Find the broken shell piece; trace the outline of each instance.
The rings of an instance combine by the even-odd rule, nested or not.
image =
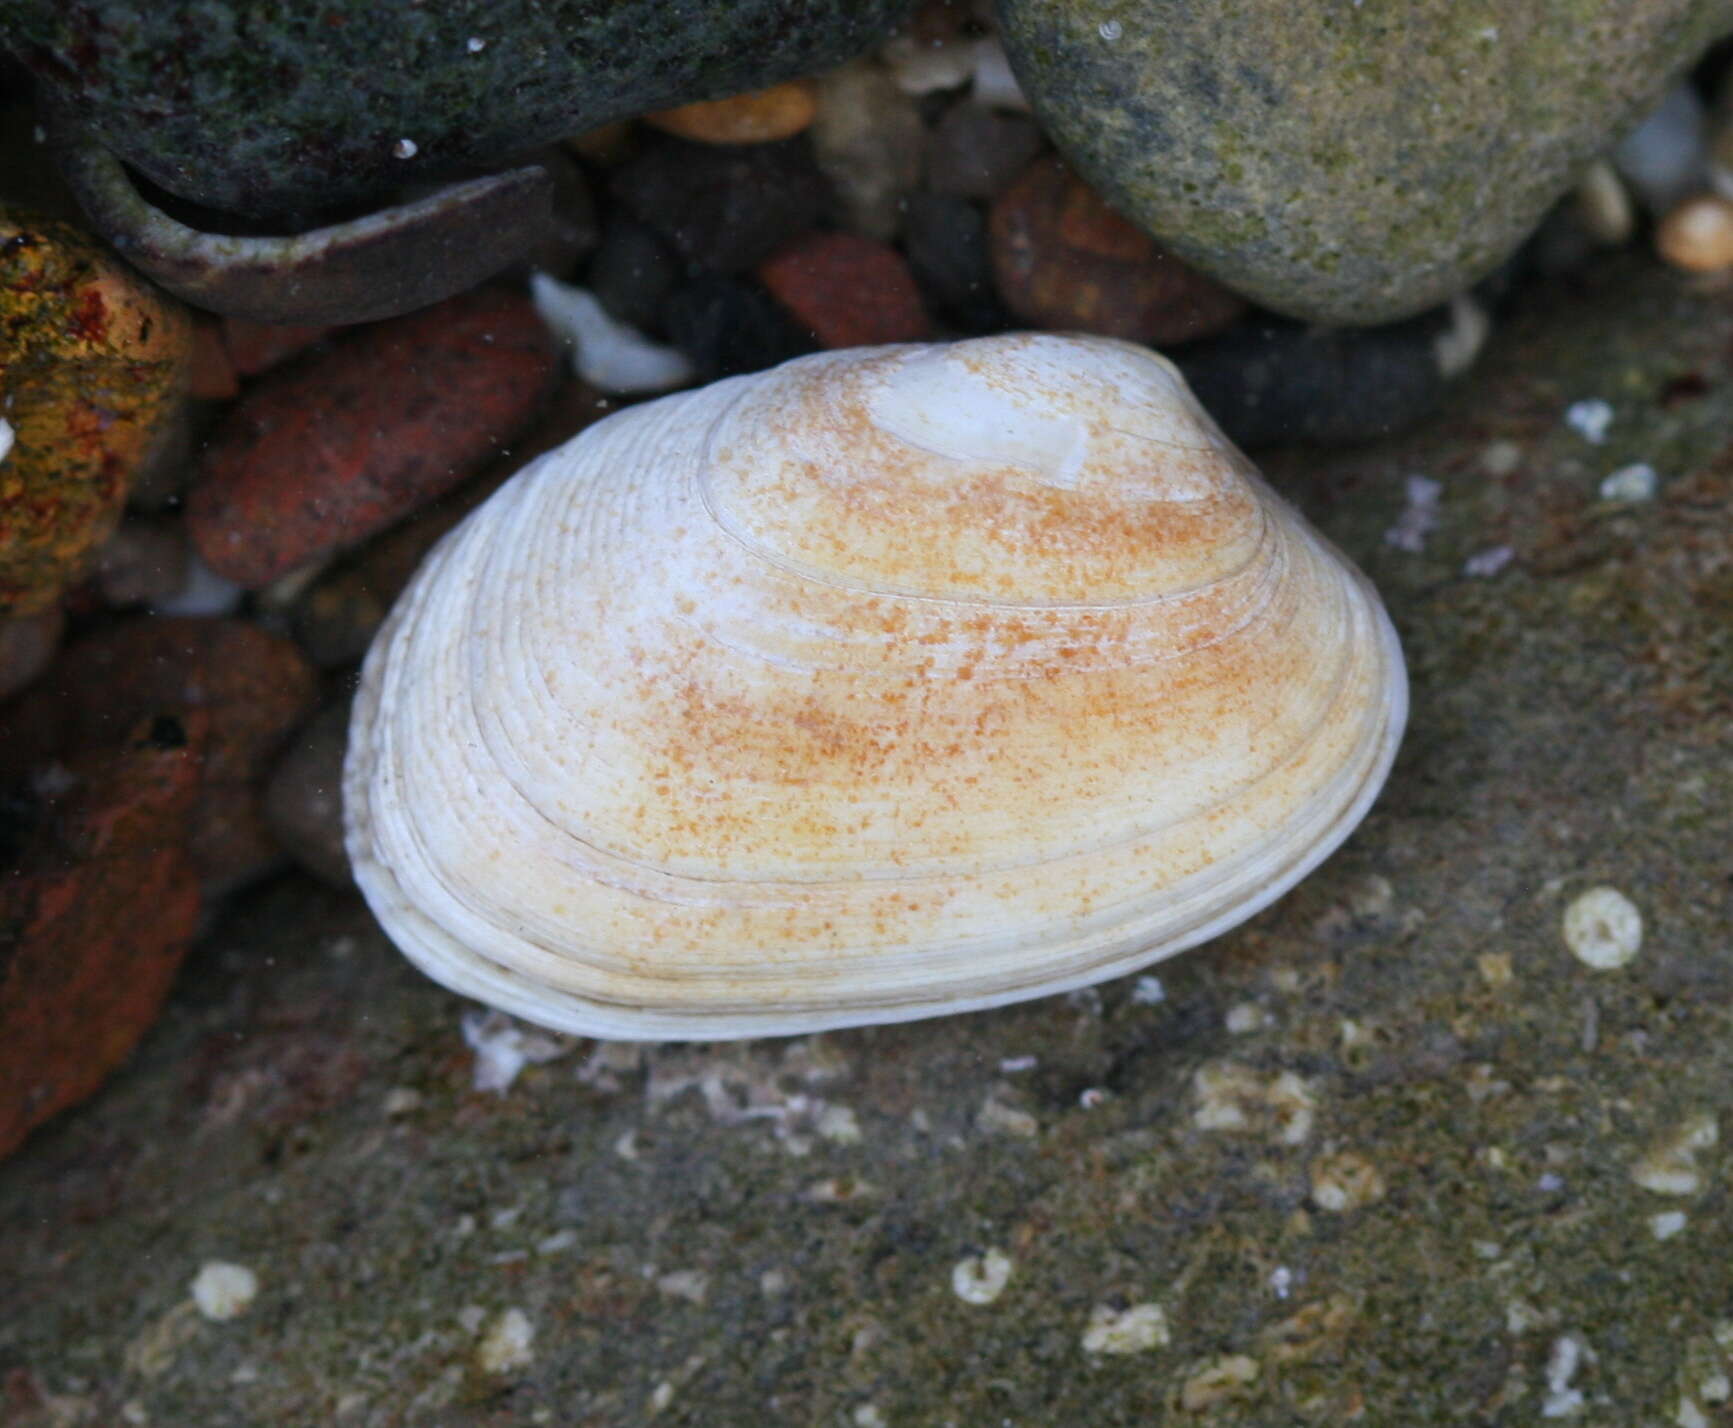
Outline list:
[[[1145,349],[1105,339],[1013,334],[944,346],[900,346],[825,353],[619,412],[525,469],[434,550],[371,648],[356,705],[345,775],[347,843],[358,882],[390,937],[436,980],[526,1019],[579,1034],[628,1039],[708,1039],[784,1034],[988,1008],[1116,977],[1215,936],[1274,900],[1336,847],[1366,812],[1389,768],[1406,716],[1406,682],[1396,636],[1369,583],[1265,485],[1197,404],[1170,363]]]
[[[476,285],[542,243],[553,229],[553,179],[543,167],[531,166],[446,185],[429,196],[346,222],[286,237],[239,236],[202,232],[182,224],[145,200],[118,159],[88,137],[73,135],[62,140],[61,169],[95,228],[138,269],[187,302],[212,312],[272,324],[350,324],[379,320],[419,309]]]

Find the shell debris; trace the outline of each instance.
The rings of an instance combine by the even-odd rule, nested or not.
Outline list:
[[[1654,1193],[1677,1196],[1693,1196],[1703,1188],[1704,1174],[1698,1163],[1698,1154],[1716,1146],[1719,1139],[1718,1119],[1712,1111],[1700,1111],[1689,1116],[1652,1144],[1632,1167],[1631,1179],[1638,1186]]]
[[[978,1256],[967,1256],[952,1268],[951,1283],[954,1294],[966,1303],[981,1306],[990,1304],[997,1300],[1009,1281],[1014,1267],[1013,1261],[1004,1251],[997,1248],[990,1248]]]
[[[189,1286],[193,1301],[202,1317],[212,1321],[226,1321],[239,1317],[250,1308],[259,1291],[259,1283],[256,1273],[246,1266],[224,1261],[209,1261],[202,1266]]]
[[[1122,1308],[1100,1303],[1092,1308],[1087,1325],[1081,1337],[1081,1347],[1085,1353],[1095,1355],[1126,1355],[1145,1352],[1167,1346],[1171,1341],[1171,1333],[1165,1312],[1158,1303],[1148,1301]]]
[[[1609,886],[1597,886],[1582,893],[1567,906],[1562,919],[1563,937],[1572,954],[1582,963],[1596,970],[1618,970],[1633,961],[1641,949],[1644,929],[1641,913],[1632,901],[1621,892]]]
[[[488,1323],[477,1344],[475,1351],[476,1364],[483,1373],[494,1376],[504,1375],[526,1367],[533,1362],[534,1325],[522,1308],[512,1307],[502,1311]]]

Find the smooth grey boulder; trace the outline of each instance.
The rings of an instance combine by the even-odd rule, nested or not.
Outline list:
[[[1413,315],[1462,291],[1509,256],[1586,162],[1646,113],[1675,74],[1733,22],[1730,0],[1410,0],[1399,6],[1330,0],[1000,0],[1001,27],[1013,67],[1048,132],[1077,168],[1120,210],[1185,259],[1277,313],[1332,324],[1380,324]]]

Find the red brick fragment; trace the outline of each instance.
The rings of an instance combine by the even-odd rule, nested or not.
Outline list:
[[[125,732],[118,744],[72,759],[59,782],[66,790],[44,810],[9,878],[0,882],[0,1158],[16,1148],[33,1127],[91,1095],[125,1059],[155,1020],[196,928],[199,910],[198,881],[183,841],[195,794],[207,714],[195,710],[187,715],[153,714]]]
[[[840,232],[814,232],[792,241],[759,266],[757,277],[785,309],[827,349],[923,340],[931,327],[916,284],[905,259],[894,248],[858,235]]]
[[[240,620],[147,617],[122,622],[73,644],[10,709],[0,736],[0,775],[15,776],[42,761],[109,744],[137,720],[157,711],[185,716],[197,710],[209,715],[202,779],[188,832],[194,860],[207,892],[215,893],[249,880],[275,864],[279,855],[261,817],[262,781],[279,746],[318,704],[318,675],[293,643]]]
[[[358,329],[320,358],[266,377],[233,408],[208,447],[187,504],[188,534],[210,569],[251,589],[264,585],[323,555],[350,547],[423,506],[461,481],[532,416],[555,377],[555,354],[549,336],[526,297],[485,287],[405,317]]]

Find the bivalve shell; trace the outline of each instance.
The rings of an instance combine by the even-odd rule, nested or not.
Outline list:
[[[437,981],[538,1023],[582,1034],[633,1039],[706,1039],[784,1034],[990,1007],[1116,977],[1212,937],[1277,898],[1339,844],[1367,810],[1388,771],[1406,716],[1406,684],[1397,638],[1369,583],[1262,482],[1159,355],[1108,339],[1026,335],[827,353],[622,411],[529,466],[447,538],[424,564],[370,651],[354,715],[345,778],[348,848],[357,879],[387,933]]]

